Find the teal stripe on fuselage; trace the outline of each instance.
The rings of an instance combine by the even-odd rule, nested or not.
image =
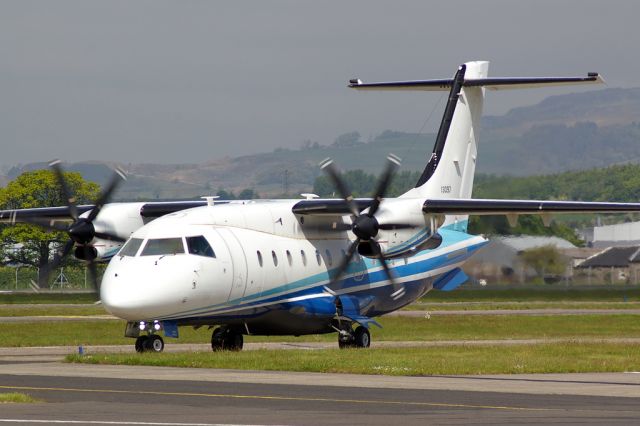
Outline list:
[[[278,303],[278,299],[285,299],[291,296],[291,293],[326,285],[329,280],[329,272],[322,272],[296,281],[279,286],[269,290],[218,304],[193,309],[172,314],[166,317],[181,317],[197,315],[203,312],[232,308],[242,309],[256,302],[266,302],[269,298],[278,295],[282,296],[269,303]],[[442,251],[452,245],[475,237],[475,236],[460,232],[447,229],[449,227],[443,227],[438,230],[443,239],[441,246],[437,249],[420,252],[416,256],[430,252]],[[379,268],[373,259],[363,258],[361,262],[349,266],[346,272],[347,275],[365,274],[371,268]],[[449,253],[444,253],[419,262],[418,264],[434,262],[438,258],[443,257],[441,264],[433,269],[448,265],[453,260],[446,257]],[[397,272],[403,265],[392,266],[391,269]],[[386,276],[371,282],[370,284],[386,280]],[[455,262],[461,261],[456,257]],[[354,287],[360,283],[349,286]],[[481,246],[483,243],[473,246]]]

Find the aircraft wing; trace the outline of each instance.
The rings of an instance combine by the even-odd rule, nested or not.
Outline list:
[[[319,216],[323,215],[327,216],[346,215],[352,214],[346,202],[342,199],[311,199],[309,200],[301,200],[293,206],[292,211],[294,214]],[[372,198],[358,198],[354,200],[360,212],[370,206],[372,202]]]
[[[56,221],[66,221],[71,222],[72,220],[68,206],[61,206],[58,207],[31,208],[10,210],[0,210],[0,223],[13,223],[26,222],[30,219],[38,219]],[[84,213],[94,208],[94,205],[82,205],[77,206],[78,214]]]
[[[33,208],[6,210],[0,210],[0,223],[18,223],[38,221],[73,222],[68,206],[58,206],[56,207]],[[140,216],[144,218],[156,218],[171,213],[187,209],[206,205],[208,201],[202,200],[195,201],[175,201],[159,202],[137,203],[130,203],[140,205]],[[77,205],[78,214],[80,215],[93,209],[95,205]],[[228,203],[228,201],[217,201],[216,204],[221,204]],[[116,203],[121,205],[125,205],[129,203]]]
[[[538,214],[569,213],[617,213],[640,212],[640,203],[585,202],[579,201],[553,201],[531,200],[507,200],[485,199],[427,199],[423,205],[423,212],[429,214],[437,213],[442,214],[481,215]]]

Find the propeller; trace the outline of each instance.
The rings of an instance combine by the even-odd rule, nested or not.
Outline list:
[[[321,169],[326,172],[340,195],[345,201],[353,217],[351,225],[347,227],[356,237],[347,250],[340,264],[331,277],[331,281],[336,284],[346,271],[356,252],[363,256],[378,259],[387,277],[392,284],[394,289],[392,296],[395,300],[405,294],[404,286],[397,283],[392,272],[387,263],[379,243],[374,239],[380,230],[388,230],[414,228],[416,225],[401,223],[380,223],[375,215],[379,209],[381,202],[387,191],[394,175],[401,162],[400,158],[392,154],[387,157],[385,168],[378,182],[371,204],[365,209],[367,213],[361,214],[347,184],[342,178],[333,161],[329,158],[320,163]],[[339,227],[337,231],[344,231],[346,227]]]
[[[50,270],[56,269],[76,246],[76,257],[83,259],[87,262],[93,286],[98,295],[100,291],[95,260],[97,253],[96,249],[90,243],[95,238],[123,243],[125,239],[112,233],[96,231],[93,223],[103,207],[108,203],[117,187],[127,177],[121,169],[116,169],[113,175],[97,199],[93,208],[87,217],[79,217],[76,202],[76,198],[70,190],[64,175],[60,160],[54,160],[49,165],[54,173],[67,203],[69,215],[73,222],[69,225],[60,223],[37,217],[24,218],[24,221],[49,230],[64,232],[69,236],[68,241],[54,253],[54,257],[48,266]]]

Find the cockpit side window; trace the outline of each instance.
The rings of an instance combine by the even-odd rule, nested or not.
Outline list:
[[[191,254],[202,256],[216,258],[214,251],[204,236],[195,236],[193,237],[186,237],[188,252]]]
[[[134,257],[137,253],[143,241],[142,239],[135,238],[131,238],[121,249],[118,254],[120,256],[127,256]]]
[[[165,255],[184,254],[185,252],[183,243],[182,238],[164,238],[162,239],[149,239],[146,244],[141,253],[141,256]]]

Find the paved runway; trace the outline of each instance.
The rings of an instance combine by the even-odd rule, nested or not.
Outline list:
[[[508,424],[519,423],[608,424],[630,424],[640,419],[640,373],[600,374],[403,377],[173,368],[77,365],[53,362],[7,362],[0,365],[0,392],[23,392],[46,401],[38,404],[8,404],[0,408],[0,423],[72,422],[102,424],[109,422],[156,424],[345,424]]]

